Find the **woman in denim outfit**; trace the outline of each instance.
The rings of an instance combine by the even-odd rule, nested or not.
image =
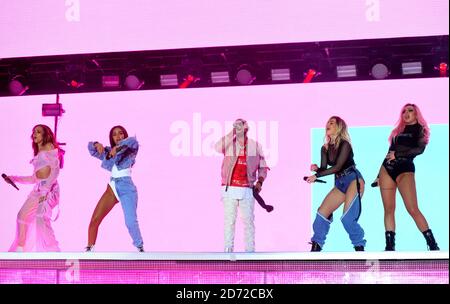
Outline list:
[[[318,173],[307,178],[307,183],[313,183],[317,178],[335,173],[335,186],[326,197],[319,208],[313,224],[314,235],[311,239],[312,246],[311,251],[321,251],[333,220],[333,212],[344,202],[344,210],[341,220],[345,229],[349,235],[351,241],[354,247],[355,251],[363,251],[366,244],[364,237],[364,231],[358,222],[361,211],[361,199],[364,189],[364,180],[361,174],[356,168],[353,158],[353,153],[346,124],[344,120],[336,116],[332,116],[328,121],[326,127],[325,143],[322,147],[321,152],[321,166],[319,167],[315,164],[311,165],[311,170]],[[327,169],[327,165],[332,167]]]
[[[109,132],[110,147],[105,147],[101,144],[97,142],[88,142],[88,149],[91,155],[102,160],[101,167],[111,172],[111,178],[106,190],[98,202],[91,219],[88,232],[88,245],[85,251],[93,251],[97,236],[99,226],[103,219],[112,209],[116,203],[121,202],[122,208],[124,213],[126,226],[133,241],[133,245],[138,248],[139,253],[144,251],[142,238],[137,218],[137,207],[138,195],[137,190],[131,178],[131,168],[134,164],[139,147],[139,145],[135,137],[129,137],[124,127],[120,126],[114,126]]]

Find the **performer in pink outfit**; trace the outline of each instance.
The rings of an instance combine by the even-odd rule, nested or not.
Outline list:
[[[62,162],[62,152],[59,148],[52,131],[47,125],[36,125],[33,129],[31,138],[34,153],[34,157],[30,162],[34,168],[32,176],[8,176],[14,183],[30,184],[34,184],[34,187],[17,215],[17,225],[16,238],[8,251],[60,251],[60,249],[53,230],[51,224],[52,209],[58,205],[60,192],[57,180]]]

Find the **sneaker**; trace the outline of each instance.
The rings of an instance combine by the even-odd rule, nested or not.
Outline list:
[[[224,250],[225,253],[232,253],[234,251],[232,247],[226,247]]]
[[[94,252],[94,246],[96,245],[90,245],[86,247],[85,248],[85,252]]]
[[[141,246],[139,247],[138,248],[138,252],[145,252],[144,249],[144,248],[145,247]]]

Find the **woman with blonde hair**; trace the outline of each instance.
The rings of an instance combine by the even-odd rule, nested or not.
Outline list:
[[[311,170],[317,173],[305,179],[309,183],[315,182],[317,178],[331,174],[335,174],[335,185],[325,198],[318,210],[313,225],[314,234],[311,240],[312,247],[310,251],[321,251],[323,247],[333,219],[333,212],[344,203],[344,209],[341,221],[354,247],[355,251],[363,251],[366,244],[364,237],[364,231],[358,222],[361,211],[361,199],[364,189],[364,180],[360,172],[356,168],[353,158],[353,152],[350,139],[345,121],[341,118],[337,116],[333,116],[327,121],[326,128],[325,142],[321,150],[321,164],[319,168],[316,164],[311,164]]]

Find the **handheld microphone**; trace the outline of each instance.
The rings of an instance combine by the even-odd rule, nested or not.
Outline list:
[[[326,183],[326,181],[320,179],[316,179],[315,182],[322,183]],[[305,181],[309,178],[306,176],[304,176],[303,179]]]
[[[371,187],[378,187],[379,185],[378,181],[374,181],[371,185]]]
[[[1,176],[2,176],[5,181],[6,182],[11,185],[18,190],[20,189],[16,186],[16,185],[7,175],[3,173]]]
[[[122,150],[122,148],[123,150],[125,146],[118,146],[120,147],[116,148],[116,154]],[[112,157],[110,153],[111,152],[110,150],[107,154],[106,159],[107,160],[111,159]]]

